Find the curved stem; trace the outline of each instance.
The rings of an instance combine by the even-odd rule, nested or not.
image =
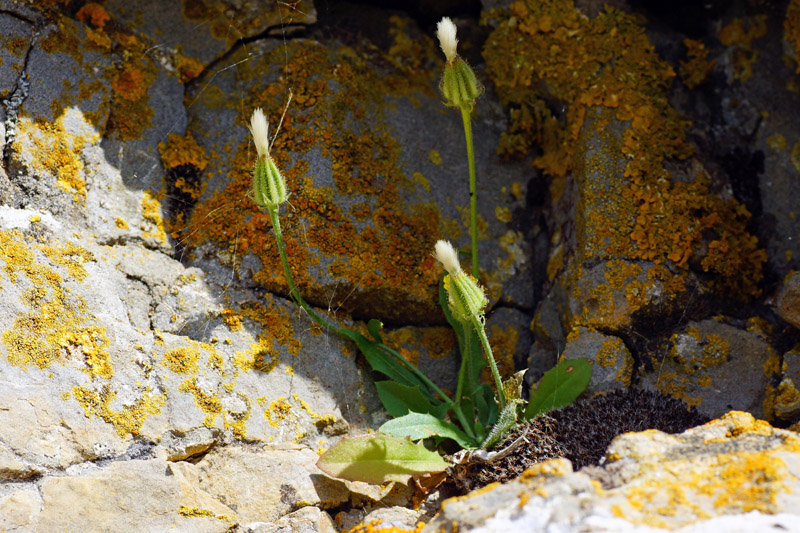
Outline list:
[[[289,289],[289,297],[300,306],[314,321],[328,330],[341,335],[341,330],[318,315],[302,297],[296,287],[289,267],[288,259],[282,235],[279,216],[277,207],[276,209],[268,209],[273,228],[278,249],[284,273]]]
[[[316,313],[302,297],[296,287],[290,269],[281,230],[278,208],[268,209],[274,232],[279,253],[291,299],[301,306],[315,322],[338,335],[345,340],[351,340],[341,329],[328,322]],[[457,417],[464,428],[469,437],[475,440],[475,436],[472,427],[467,422],[459,405],[454,402],[434,383],[415,366],[393,349],[381,343],[376,343],[380,348],[395,358],[403,364],[423,382],[431,391],[440,396]]]
[[[496,385],[499,406],[502,411],[506,404],[505,392],[503,388],[502,383],[493,354],[482,324],[477,317],[472,317],[472,323],[481,342]]]
[[[469,106],[462,106],[461,111],[465,134],[467,147],[470,183],[470,206],[472,251],[472,273],[474,278],[478,279],[479,275],[478,248],[477,211],[476,180],[474,150]]]

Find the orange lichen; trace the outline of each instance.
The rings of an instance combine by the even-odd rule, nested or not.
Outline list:
[[[791,0],[787,8],[784,23],[784,40],[788,42],[793,50],[796,67],[796,73],[800,73],[800,0]]]
[[[322,293],[313,273],[312,250],[330,259],[328,271],[345,285],[336,294],[349,295],[348,286],[357,287],[373,302],[360,301],[363,306],[384,305],[398,294],[409,294],[419,310],[434,314],[437,274],[430,251],[440,230],[440,213],[436,204],[406,204],[406,191],[419,186],[401,172],[399,143],[388,132],[380,113],[386,93],[403,94],[411,89],[429,91],[398,74],[381,77],[347,49],[337,54],[315,46],[289,44],[287,61],[282,48],[244,63],[250,70],[240,72],[241,77],[282,64],[284,73],[305,73],[283,77],[234,104],[241,111],[240,124],[247,124],[251,108],[262,107],[270,117],[279,117],[285,102],[286,84],[293,80],[293,108],[286,116],[271,153],[287,180],[293,208],[282,214],[282,227],[291,269],[299,289],[307,299],[320,305],[352,305],[348,300],[329,302],[330,295]],[[188,224],[195,229],[188,237],[191,246],[212,240],[233,257],[254,253],[264,265],[253,279],[270,290],[285,293],[287,289],[267,214],[260,212],[249,197],[254,154],[249,140],[234,148],[228,185],[197,205]],[[334,188],[316,186],[302,155],[313,149],[320,150],[331,166]],[[335,193],[356,200],[368,196],[372,213],[365,228],[356,225],[332,197]],[[351,118],[367,116],[371,118],[355,130]],[[328,79],[345,86],[342,90],[330,91]]]
[[[687,50],[687,61],[680,61],[680,75],[683,82],[689,89],[693,89],[705,82],[710,71],[717,61],[708,61],[708,50],[702,42],[693,39],[685,38],[683,43]]]
[[[199,145],[191,134],[189,132],[184,136],[173,133],[168,134],[168,141],[157,144],[162,163],[166,170],[183,165],[191,165],[199,170],[205,170],[209,160],[204,148]]]
[[[731,47],[732,57],[732,63],[734,68],[733,77],[745,83],[752,75],[752,68],[758,56],[758,50],[753,49],[752,42],[765,36],[767,32],[767,15],[758,15],[753,17],[736,18],[720,30],[718,37],[721,43],[727,47]]]
[[[102,30],[105,25],[111,18],[110,14],[105,9],[102,5],[93,2],[89,2],[81,7],[75,15],[76,19],[82,22],[88,21],[92,26]]]
[[[150,57],[146,55],[142,45],[137,43],[139,48],[129,50],[125,56],[127,60],[116,70],[109,70],[107,75],[110,79],[112,88],[108,130],[123,140],[134,140],[140,138],[143,133],[150,125],[154,112],[149,103],[148,92],[156,78],[157,68]]]
[[[542,151],[533,164],[557,178],[574,169],[581,193],[581,231],[578,235],[584,260],[601,255],[661,263],[669,261],[686,270],[691,256],[702,252],[701,269],[714,274],[715,288],[742,299],[757,295],[766,255],[745,228],[750,215],[742,205],[711,193],[709,181],[700,170],[694,183],[674,182],[662,164],[668,159],[687,159],[693,147],[684,141],[687,124],[669,104],[668,89],[676,73],[657,55],[637,17],[610,7],[589,20],[569,0],[547,0],[535,3],[514,2],[510,7],[510,16],[488,37],[484,52],[488,70],[502,101],[514,107],[509,135],[519,135],[513,149],[527,154],[526,144],[533,138]],[[574,150],[598,136],[607,147],[588,159]],[[553,117],[544,99],[561,99],[566,103],[564,119]],[[747,37],[753,39],[761,33],[757,23]],[[607,125],[620,123],[620,134]],[[596,174],[604,179],[585,179]]]
[[[179,53],[175,62],[177,70],[179,74],[179,78],[184,84],[196,78],[201,74],[205,67],[202,62],[195,58],[187,57]]]

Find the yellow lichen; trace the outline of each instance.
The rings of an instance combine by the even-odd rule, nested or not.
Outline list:
[[[198,362],[200,355],[200,350],[196,347],[191,346],[189,347],[179,347],[169,350],[164,354],[164,358],[162,364],[166,366],[172,371],[176,373],[186,374],[198,372]]]
[[[215,424],[216,416],[223,412],[221,400],[214,391],[211,391],[206,388],[199,385],[198,378],[194,377],[186,380],[178,387],[178,392],[190,393],[194,396],[195,404],[203,413],[206,413],[203,423],[206,427],[213,427]]]
[[[796,73],[800,73],[800,1],[796,0],[791,0],[787,8],[784,23],[784,40],[789,43],[793,50],[796,69]]]
[[[73,387],[72,394],[75,399],[84,409],[86,418],[93,416],[98,417],[114,426],[120,436],[130,435],[137,436],[147,416],[161,413],[161,408],[166,401],[166,393],[152,396],[150,387],[144,387],[141,392],[141,396],[131,404],[123,405],[120,410],[114,410],[111,406],[117,395],[108,385],[104,385],[99,392],[80,386]]]
[[[767,32],[767,15],[758,15],[753,17],[736,18],[720,30],[718,37],[720,41],[724,46],[732,48],[732,61],[734,68],[733,78],[745,82],[752,76],[752,68],[758,58],[758,50],[753,49],[752,42],[765,36]]]
[[[18,124],[18,136],[14,141],[17,151],[26,154],[30,157],[28,164],[36,172],[43,172],[53,176],[61,189],[72,194],[73,200],[82,205],[86,202],[87,188],[84,173],[84,165],[81,155],[87,144],[97,140],[97,135],[78,135],[68,132],[63,122],[67,115],[62,114],[54,123],[21,119]]]
[[[16,316],[12,327],[2,333],[2,341],[7,350],[6,356],[9,364],[23,367],[34,365],[44,369],[56,362],[63,364],[75,359],[81,361],[84,371],[94,378],[110,379],[114,373],[107,349],[110,343],[104,328],[98,325],[89,312],[85,301],[62,286],[64,279],[55,269],[37,257],[37,252],[48,258],[51,263],[65,269],[69,279],[79,282],[83,281],[87,274],[83,266],[85,262],[94,260],[91,253],[72,243],[43,243],[26,236],[17,230],[0,232],[0,257],[4,263],[3,270],[12,282],[19,284],[22,276],[30,287],[22,296],[22,303],[31,310]]]
[[[165,224],[161,212],[161,202],[149,191],[145,189],[142,193],[142,215],[145,221],[150,224],[142,227],[144,238],[154,238],[162,242],[167,242],[167,235],[165,229]]]

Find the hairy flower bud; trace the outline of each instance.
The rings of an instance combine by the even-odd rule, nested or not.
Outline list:
[[[459,321],[470,321],[483,315],[483,310],[489,301],[475,279],[461,269],[456,251],[448,241],[438,241],[435,248],[437,258],[449,273],[445,278],[445,287],[448,293],[451,312]]]
[[[257,108],[252,115],[250,128],[258,154],[253,174],[253,197],[256,204],[263,209],[276,209],[288,199],[285,180],[269,153],[268,132],[268,125],[262,109]]]
[[[457,29],[455,25],[449,17],[444,17],[441,21],[437,23],[437,30],[436,34],[440,44],[440,46],[448,61],[449,62],[456,58],[457,54],[456,49],[458,41],[456,37],[456,33]]]
[[[456,27],[450,19],[445,17],[437,25],[437,36],[440,42],[440,46],[445,54],[447,61],[440,84],[440,89],[449,106],[466,107],[471,110],[475,99],[483,92],[483,87],[478,81],[472,69],[457,53],[456,49],[458,41],[456,37]]]

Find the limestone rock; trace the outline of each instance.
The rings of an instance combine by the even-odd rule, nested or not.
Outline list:
[[[678,435],[668,435],[655,431],[625,434],[615,439],[608,451],[606,465],[573,472],[567,460],[553,460],[532,467],[517,480],[445,502],[439,515],[422,530],[431,532],[458,526],[460,531],[654,531],[700,532],[735,524],[735,531],[760,531],[769,524],[795,532],[800,506],[798,491],[800,484],[800,438],[793,432],[777,429],[742,412],[730,412],[720,419]]]
[[[316,507],[305,507],[288,514],[276,521],[271,523],[263,522],[253,522],[243,525],[243,530],[248,533],[334,533],[338,531],[328,513]]]
[[[197,469],[190,469],[198,486],[235,511],[243,522],[273,522],[290,513],[307,506],[314,506],[322,509],[335,507],[349,500],[349,493],[342,481],[330,479],[316,468],[317,454],[307,448],[268,448],[251,451],[241,448],[228,446],[208,453],[197,465]]]
[[[42,531],[75,529],[96,530],[115,530],[122,524],[136,524],[141,529],[214,532],[225,532],[238,521],[236,513],[197,487],[178,470],[172,468],[167,462],[159,460],[115,462],[105,468],[90,468],[81,474],[62,477],[51,477],[44,480],[41,487],[42,505],[38,526]]]
[[[37,489],[31,486],[23,487],[0,496],[0,530],[9,533],[19,533],[37,530],[39,516],[41,511],[42,499]]]

